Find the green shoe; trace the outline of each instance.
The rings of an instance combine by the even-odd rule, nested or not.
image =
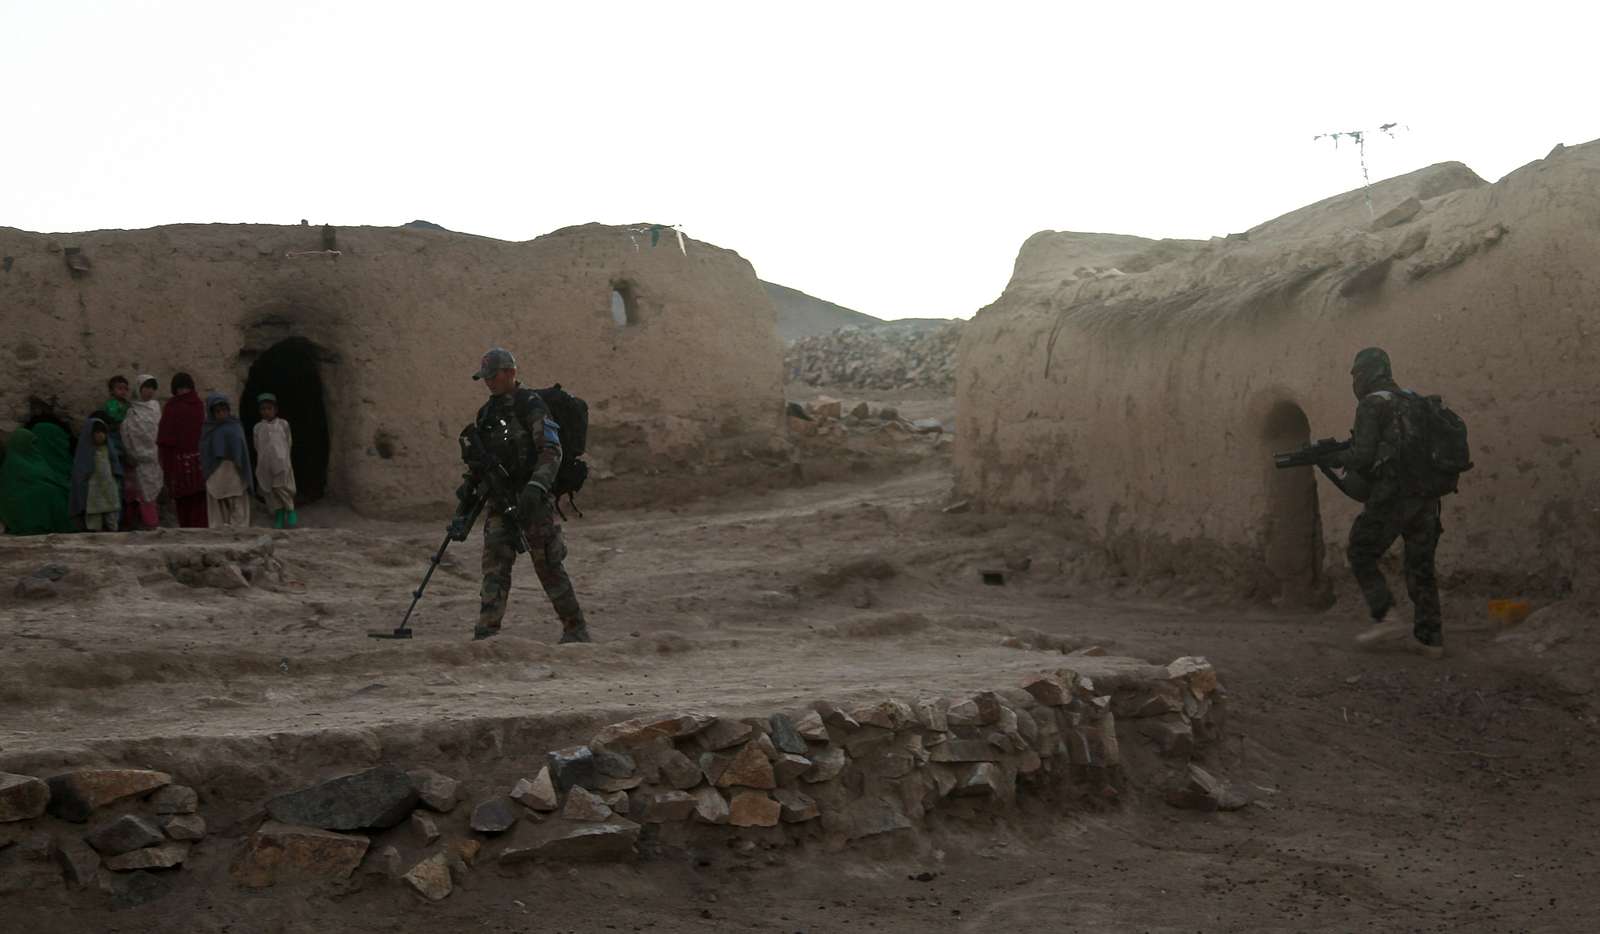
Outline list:
[[[284,510],[276,510],[274,516],[273,529],[283,529],[284,527],[286,511]]]
[[[293,510],[286,510],[286,528],[292,529],[297,527],[298,523],[298,518],[297,511]]]

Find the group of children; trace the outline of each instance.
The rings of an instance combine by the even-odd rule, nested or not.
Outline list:
[[[257,462],[253,471],[242,425],[224,394],[212,392],[200,407],[191,377],[181,372],[172,378],[172,397],[164,410],[156,396],[160,384],[154,376],[139,375],[136,400],[129,380],[119,375],[107,381],[110,398],[85,420],[74,452],[66,425],[49,413],[38,413],[7,438],[0,466],[0,520],[9,534],[154,529],[161,525],[159,502],[171,504],[178,525],[185,527],[239,527],[251,524],[250,497],[259,496],[273,509],[273,528],[286,529],[298,526],[289,421],[279,417],[276,397],[270,392],[256,396],[260,418],[252,431]]]

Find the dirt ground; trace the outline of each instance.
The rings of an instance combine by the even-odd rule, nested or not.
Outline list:
[[[1192,586],[1182,599],[1075,577],[1070,557],[1082,548],[1049,523],[942,511],[950,496],[948,467],[936,464],[896,477],[709,500],[685,508],[601,513],[568,524],[571,569],[598,643],[556,647],[557,626],[529,568],[520,568],[505,636],[469,642],[477,601],[478,538],[452,548],[417,609],[415,640],[383,643],[364,634],[395,627],[442,533],[442,523],[381,523],[312,507],[306,530],[55,537],[1,542],[0,767],[37,774],[90,757],[129,758],[182,771],[225,818],[246,818],[267,792],[367,762],[377,751],[455,774],[482,791],[526,770],[498,752],[508,736],[544,749],[585,737],[599,724],[654,711],[768,712],[812,700],[940,693],[1012,684],[1020,673],[1059,666],[1060,654],[1001,643],[1036,631],[1156,661],[1201,654],[1215,663],[1230,693],[1227,738],[1212,764],[1253,791],[1255,803],[1234,814],[1193,815],[1140,795],[1105,813],[1031,814],[981,827],[944,827],[909,849],[701,854],[697,859],[501,876],[486,868],[446,902],[424,905],[394,885],[307,899],[245,892],[186,872],[145,902],[61,914],[55,903],[7,905],[6,930],[199,931],[1001,931],[1592,931],[1600,924],[1596,710],[1500,644],[1466,596],[1448,599],[1447,661],[1352,649],[1360,616],[1242,609]],[[268,536],[285,582],[235,591],[188,587],[165,573],[164,549]],[[65,596],[29,602],[10,596],[10,582],[49,561],[69,567]],[[985,586],[979,571],[1008,567],[1005,586]],[[233,846],[225,819],[204,846]]]

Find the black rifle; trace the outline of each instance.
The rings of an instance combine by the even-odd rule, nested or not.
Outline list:
[[[1321,466],[1327,463],[1333,455],[1349,449],[1352,443],[1348,440],[1340,441],[1333,438],[1327,438],[1308,443],[1293,451],[1273,454],[1274,466],[1280,469],[1302,466]]]
[[[511,475],[484,441],[475,423],[467,426],[459,437],[463,459],[469,468],[463,489],[469,486],[473,489],[473,495],[485,500],[492,499],[501,504],[500,517],[513,533],[513,546],[517,554],[527,553],[528,548],[523,532],[522,522],[516,507],[518,496]]]
[[[1336,455],[1350,449],[1350,440],[1341,441],[1331,437],[1305,444],[1293,451],[1273,454],[1275,468],[1281,469],[1305,466],[1314,466],[1344,494],[1359,502],[1365,502],[1368,494],[1365,483],[1351,474],[1341,475],[1334,472],[1329,465]]]

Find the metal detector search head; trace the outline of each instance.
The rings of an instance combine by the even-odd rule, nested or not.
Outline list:
[[[390,640],[401,639],[411,639],[413,636],[413,630],[405,626],[395,628],[392,632],[374,631],[368,631],[369,638]]]

